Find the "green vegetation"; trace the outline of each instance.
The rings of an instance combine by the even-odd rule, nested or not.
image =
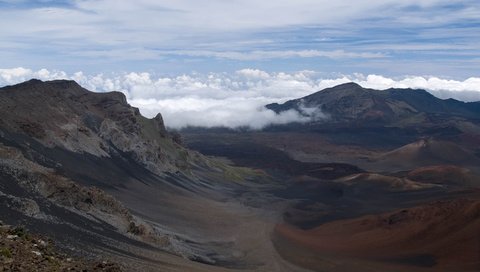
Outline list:
[[[61,261],[58,259],[52,256],[48,256],[47,259],[50,265],[49,269],[52,271],[61,271]]]
[[[217,158],[211,158],[208,160],[208,164],[211,168],[216,169],[221,172],[225,181],[230,182],[242,182],[249,178],[253,178],[263,176],[261,172],[255,170],[247,167],[241,167],[229,165],[225,162],[222,161]]]
[[[144,235],[146,231],[145,227],[142,225],[136,225],[134,222],[130,222],[127,232],[136,235]]]
[[[0,248],[0,256],[7,258],[12,258],[12,254],[9,248]]]
[[[16,227],[9,232],[12,235],[16,235],[21,238],[28,239],[29,237],[27,231],[22,227]]]

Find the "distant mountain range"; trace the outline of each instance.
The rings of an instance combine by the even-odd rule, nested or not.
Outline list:
[[[312,118],[308,125],[319,124],[332,124],[348,126],[371,126],[408,127],[420,127],[451,126],[453,121],[457,123],[453,125],[461,130],[469,130],[468,125],[473,125],[474,129],[479,129],[480,117],[480,102],[463,102],[452,99],[441,100],[424,90],[418,89],[397,89],[377,90],[364,88],[355,83],[347,83],[330,88],[325,89],[304,97],[288,101],[282,104],[274,103],[265,106],[277,113],[290,110],[295,110],[304,115]]]

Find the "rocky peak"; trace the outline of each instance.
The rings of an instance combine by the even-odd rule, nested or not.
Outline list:
[[[47,81],[31,80],[21,84],[0,88],[0,114],[2,118],[0,125],[0,130],[23,134],[33,138],[50,148],[58,147],[78,153],[85,153],[102,157],[108,157],[119,151],[133,154],[134,159],[152,171],[158,173],[165,171],[177,171],[176,165],[185,165],[184,161],[188,160],[182,147],[180,147],[166,129],[161,114],[151,119],[145,118],[140,114],[139,109],[129,105],[124,94],[120,92],[98,93],[91,92],[83,88],[74,81],[64,80]],[[13,110],[15,114],[9,114]]]
[[[363,90],[364,88],[358,84],[354,82],[347,82],[349,83],[345,83],[332,87],[331,89],[339,90],[342,89],[352,89]]]
[[[325,89],[305,97],[304,99],[312,103],[322,102],[318,100],[330,101],[334,101],[344,97],[350,97],[348,98],[359,97],[369,93],[370,90],[362,87],[356,83],[351,82]]]

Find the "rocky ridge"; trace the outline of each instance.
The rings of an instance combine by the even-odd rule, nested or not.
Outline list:
[[[137,108],[132,107],[128,104],[124,95],[120,92],[102,93],[93,93],[83,88],[74,81],[59,80],[47,82],[36,80],[31,80],[17,85],[1,88],[0,95],[0,113],[3,117],[0,123],[0,127],[8,132],[26,135],[35,139],[48,148],[58,147],[77,153],[84,153],[99,157],[110,157],[119,152],[130,153],[135,160],[157,175],[167,171],[174,172],[178,170],[185,170],[194,160],[195,156],[190,156],[189,152],[179,144],[177,137],[168,133],[164,126],[162,117],[159,113],[154,119],[148,119],[142,116]],[[17,113],[12,116],[11,111]]]
[[[480,102],[471,102],[467,103],[451,99],[443,100],[436,97],[424,90],[404,89],[397,89],[377,90],[364,88],[355,83],[348,83],[325,89],[304,97],[288,101],[282,104],[274,103],[265,106],[277,113],[293,109],[306,116],[312,117],[310,124],[315,123],[344,125],[367,126],[414,127],[430,128],[435,127],[454,127],[459,130],[465,132],[479,131],[480,110]]]

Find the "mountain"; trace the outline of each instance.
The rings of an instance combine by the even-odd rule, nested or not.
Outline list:
[[[437,98],[424,90],[400,89],[375,90],[362,87],[355,83],[348,83],[325,89],[304,97],[288,101],[282,104],[274,103],[265,106],[277,113],[289,110],[295,110],[304,115],[312,118],[312,123],[366,126],[393,126],[397,127],[420,126],[429,127],[433,125],[449,125],[450,121],[474,123],[477,131],[480,118],[480,102],[471,102],[467,103],[451,99],[444,100]],[[467,128],[459,127],[460,131]]]
[[[308,124],[291,124],[258,131],[203,131],[178,134],[167,130],[160,114],[151,119],[143,117],[137,108],[130,106],[122,92],[94,93],[69,80],[42,81],[32,80],[0,89],[0,270],[18,271],[78,268],[100,271],[276,271],[284,272],[323,271],[418,271],[458,267],[457,271],[468,271],[480,264],[472,258],[473,237],[478,234],[479,166],[479,133],[475,133],[475,107],[460,103],[451,111],[420,113],[442,122],[433,124],[409,117],[409,127],[388,127],[394,124],[406,124],[402,114],[417,114],[413,102],[398,102],[381,91],[367,90],[351,84],[344,85],[339,92],[329,91],[329,106],[318,110],[316,99],[298,106],[303,113],[319,117]],[[385,112],[386,119],[371,119],[371,110]],[[424,94],[427,100],[450,104]],[[48,241],[49,248],[38,240]],[[341,101],[353,103],[347,107]],[[455,247],[455,254],[447,251]],[[386,249],[382,256],[380,246]],[[332,117],[335,110],[339,117]]]
[[[231,166],[216,158],[208,158],[183,146],[178,135],[169,133],[165,128],[160,114],[151,119],[143,117],[137,108],[131,107],[122,92],[92,93],[73,81],[62,80],[48,81],[31,80],[20,84],[0,88],[0,220],[10,225],[22,226],[32,232],[54,238],[58,247],[74,256],[100,260],[107,259],[122,265],[126,271],[221,271],[225,268],[267,266],[276,264],[272,261],[267,262],[264,255],[246,254],[253,251],[268,255],[274,252],[266,232],[253,232],[261,226],[271,226],[270,218],[262,218],[249,208],[252,197],[271,181],[263,174],[250,169]],[[248,234],[239,243],[235,239],[241,228]],[[265,242],[260,247],[254,243],[243,243],[249,239]],[[251,192],[247,199],[243,198],[243,191]],[[249,218],[249,225],[244,225],[245,218]]]
[[[3,88],[0,95],[0,113],[3,117],[0,122],[0,126],[5,130],[6,137],[10,136],[13,141],[26,136],[34,139],[47,148],[60,148],[66,151],[82,154],[99,158],[104,157],[111,157],[124,152],[131,153],[137,161],[153,172],[159,173],[166,170],[173,171],[177,169],[176,165],[186,164],[187,156],[183,156],[181,147],[173,141],[173,137],[167,134],[160,114],[152,119],[147,119],[140,115],[139,109],[128,106],[125,96],[120,92],[104,93],[93,93],[86,90],[73,81],[60,81],[42,82],[38,80],[31,80],[18,85]]]

